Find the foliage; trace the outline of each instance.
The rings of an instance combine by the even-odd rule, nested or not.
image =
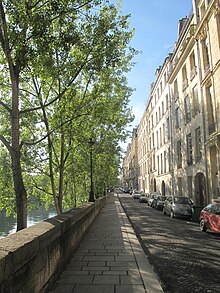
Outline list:
[[[95,144],[93,149],[95,190],[97,196],[103,195],[108,186],[113,185],[117,180],[120,157],[119,142],[126,139],[127,135],[126,126],[133,120],[133,116],[128,106],[132,89],[128,87],[125,75],[132,67],[132,58],[137,52],[128,45],[134,33],[129,27],[129,17],[122,15],[115,5],[108,5],[108,1],[71,1],[67,0],[39,1],[10,0],[2,3],[7,22],[7,28],[12,60],[16,68],[19,78],[19,114],[20,156],[23,180],[25,188],[29,197],[29,207],[33,207],[37,203],[45,202],[48,207],[54,204],[59,214],[62,210],[84,202],[88,197],[90,180],[89,165],[89,148],[88,141],[90,137],[95,138]],[[0,138],[9,150],[8,144],[13,138],[10,115],[14,100],[10,98],[12,89],[9,78],[10,68],[7,55],[2,47],[0,62],[3,72],[0,78],[0,92],[2,99],[0,106]],[[7,196],[13,199],[10,159],[5,152],[1,152],[0,158],[5,164],[1,166],[0,191],[1,200],[0,207],[7,207],[7,198],[3,193],[3,186],[8,186]],[[4,22],[0,24],[2,32]],[[6,177],[8,184],[4,183]]]

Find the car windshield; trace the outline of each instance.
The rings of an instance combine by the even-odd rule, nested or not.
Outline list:
[[[191,204],[192,203],[190,199],[186,197],[174,197],[174,202],[178,204]]]

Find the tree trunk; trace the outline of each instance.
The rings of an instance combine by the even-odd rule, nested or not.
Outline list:
[[[21,230],[27,227],[27,194],[24,186],[21,169],[20,158],[20,154],[15,153],[14,151],[15,155],[12,158],[12,169],[14,185],[14,188],[16,196],[16,200],[17,220],[17,231]]]
[[[18,91],[19,83],[18,75],[15,69],[13,73],[11,70],[12,92],[12,112],[11,116],[12,134],[12,148],[11,152],[12,166],[12,172],[13,176],[14,188],[16,196],[17,222],[17,231],[18,231],[27,227],[27,194],[24,186],[21,167],[20,156],[20,136],[19,113],[19,95]]]
[[[64,158],[64,153],[65,149],[64,144],[64,135],[62,127],[61,140],[61,150],[60,159],[59,176],[59,194],[58,198],[59,208],[62,213],[62,209],[63,193],[64,177],[64,163],[65,165]]]
[[[53,156],[52,143],[50,134],[50,130],[49,123],[48,121],[46,112],[42,102],[41,101],[42,113],[43,111],[44,122],[46,127],[48,138],[47,136],[48,143],[49,161],[50,179],[52,192],[55,206],[57,214],[61,214],[62,211],[60,210],[59,203],[59,198],[57,195],[55,183],[53,167]]]

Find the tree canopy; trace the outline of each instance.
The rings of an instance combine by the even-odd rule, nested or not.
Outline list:
[[[54,205],[58,213],[62,213],[63,208],[68,208],[88,200],[89,184],[89,138],[96,140],[93,148],[95,193],[98,197],[117,180],[120,152],[119,142],[125,140],[128,134],[126,127],[134,119],[128,104],[132,89],[127,85],[126,73],[133,67],[132,59],[138,52],[129,45],[134,32],[129,26],[129,16],[121,13],[118,5],[112,5],[103,0],[42,0],[10,0],[0,1],[0,64],[1,68],[0,85],[0,142],[4,147],[0,153],[0,208],[6,207],[9,212],[16,211],[19,230],[26,227],[27,207],[32,207],[35,202]]]

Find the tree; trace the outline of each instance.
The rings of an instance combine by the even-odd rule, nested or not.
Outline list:
[[[55,1],[31,1],[13,0],[4,2],[0,0],[0,17],[1,67],[4,73],[1,79],[1,94],[3,98],[0,103],[1,109],[1,116],[7,126],[1,129],[0,140],[6,147],[11,157],[13,181],[16,198],[17,222],[17,231],[26,227],[27,205],[27,193],[24,182],[24,169],[30,174],[35,187],[41,185],[41,190],[52,196],[58,213],[62,212],[62,204],[65,185],[65,170],[71,163],[67,160],[74,157],[73,153],[77,144],[82,140],[77,132],[76,125],[80,125],[86,132],[80,135],[84,138],[96,132],[100,134],[110,125],[116,125],[111,113],[104,108],[104,103],[117,113],[116,117],[121,117],[117,127],[118,135],[113,131],[116,140],[124,136],[124,128],[131,119],[129,112],[127,118],[121,113],[127,106],[130,90],[121,76],[130,69],[131,60],[136,52],[128,47],[132,34],[128,29],[128,17],[119,15],[117,9],[112,5],[102,5],[97,13],[93,7],[105,1]],[[91,120],[93,116],[103,122],[101,126]],[[44,169],[44,174],[39,174],[38,170]],[[106,115],[101,118],[100,114],[104,111]],[[45,175],[49,175],[50,181],[46,179]],[[123,81],[121,86],[117,80]],[[48,168],[44,167],[47,160]]]

